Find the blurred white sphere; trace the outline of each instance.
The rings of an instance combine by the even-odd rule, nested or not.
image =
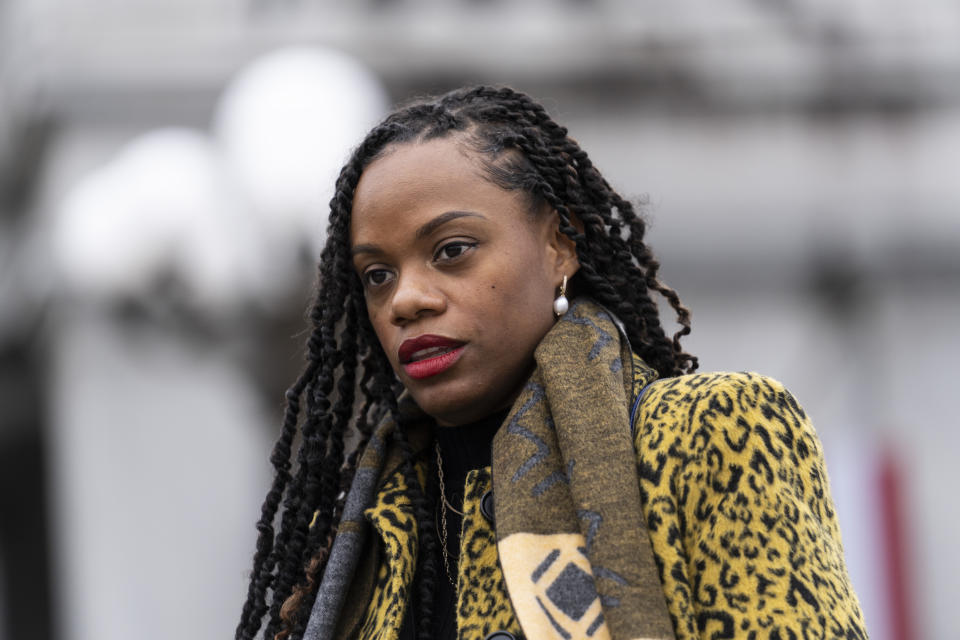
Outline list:
[[[269,304],[300,282],[301,249],[308,245],[320,254],[335,177],[350,150],[387,110],[387,96],[378,81],[367,69],[342,53],[316,48],[289,48],[270,53],[240,72],[223,94],[214,118],[215,137],[182,127],[150,131],[127,144],[109,163],[79,181],[67,194],[55,212],[52,236],[60,280],[67,288],[88,297],[142,296],[162,276],[172,275],[180,282],[192,306],[215,313],[228,312],[247,301]]]
[[[219,151],[204,133],[187,129],[169,128],[149,132],[131,141],[107,164],[78,182],[66,195],[55,212],[52,231],[53,251],[62,283],[69,289],[93,297],[135,296],[144,294],[160,275],[175,275],[196,304],[220,309],[268,289],[278,274],[270,273],[266,248],[258,239],[256,221],[225,174]]]
[[[290,47],[269,53],[251,63],[234,78],[222,96],[214,117],[213,130],[222,147],[228,166],[246,193],[256,213],[264,219],[266,232],[307,238],[315,250],[322,246],[334,181],[349,152],[387,111],[389,99],[379,80],[363,65],[341,52],[315,47]]]

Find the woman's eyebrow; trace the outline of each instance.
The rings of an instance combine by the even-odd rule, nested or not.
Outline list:
[[[455,219],[466,217],[477,217],[486,220],[485,216],[475,212],[463,211],[448,211],[438,216],[427,222],[417,229],[415,236],[418,240],[427,236],[441,226]]]
[[[487,218],[479,213],[467,211],[448,211],[428,221],[418,228],[415,233],[415,239],[420,240],[427,236],[443,225],[453,220],[465,217],[476,217],[486,220]],[[382,248],[375,244],[360,244],[351,248],[351,256],[356,256],[360,254],[377,254],[383,252]]]
[[[382,249],[378,246],[373,244],[360,244],[362,245],[357,245],[351,248],[351,256],[354,257],[361,254],[375,254],[382,253]]]

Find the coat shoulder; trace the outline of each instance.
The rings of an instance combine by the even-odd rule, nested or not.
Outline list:
[[[633,420],[639,482],[645,517],[678,639],[710,637],[812,637],[866,639],[863,619],[845,567],[839,529],[829,487],[821,444],[803,408],[781,382],[758,373],[696,373],[657,381],[646,388]]]
[[[633,417],[635,438],[637,446],[648,446],[652,435],[656,444],[665,436],[682,437],[689,456],[701,456],[711,447],[742,449],[749,441],[757,438],[772,445],[776,440],[802,457],[820,453],[820,444],[806,413],[794,396],[776,379],[753,372],[713,372],[689,374],[655,381],[647,388]]]

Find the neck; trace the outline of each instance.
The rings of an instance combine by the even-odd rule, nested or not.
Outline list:
[[[438,427],[435,431],[435,436],[440,447],[443,460],[444,472],[452,481],[447,487],[448,491],[457,494],[462,493],[463,481],[468,471],[490,465],[492,439],[506,417],[508,410],[502,410],[473,423],[452,427]]]

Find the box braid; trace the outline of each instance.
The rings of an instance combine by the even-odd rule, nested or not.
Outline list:
[[[561,231],[574,241],[581,270],[570,281],[571,295],[587,294],[619,315],[636,352],[663,377],[695,371],[698,359],[682,350],[679,339],[690,332],[690,314],[674,291],[658,279],[659,264],[643,241],[646,225],[630,203],[614,191],[574,140],[531,97],[507,88],[477,87],[457,90],[434,99],[416,102],[392,113],[366,136],[339,174],[331,203],[327,241],[320,260],[317,293],[309,316],[313,329],[306,346],[307,366],[288,392],[280,435],[270,458],[276,474],[262,508],[248,594],[236,633],[237,639],[254,640],[266,616],[265,638],[302,637],[360,453],[377,421],[388,414],[401,426],[392,435],[405,460],[402,468],[414,507],[419,531],[415,597],[410,609],[416,613],[418,637],[430,638],[434,588],[438,570],[435,560],[437,540],[432,506],[437,493],[429,472],[426,488],[418,480],[414,465],[415,454],[403,428],[396,400],[402,390],[369,322],[359,278],[353,273],[349,243],[350,219],[354,192],[364,169],[390,146],[454,135],[482,158],[487,178],[502,188],[524,192],[534,212],[547,205],[558,213]],[[661,294],[675,311],[680,328],[671,338],[665,334],[654,295]],[[291,452],[298,425],[302,436],[295,475],[291,473]],[[345,445],[351,430],[359,434],[359,444],[348,453]],[[358,392],[361,409],[355,410]]]

